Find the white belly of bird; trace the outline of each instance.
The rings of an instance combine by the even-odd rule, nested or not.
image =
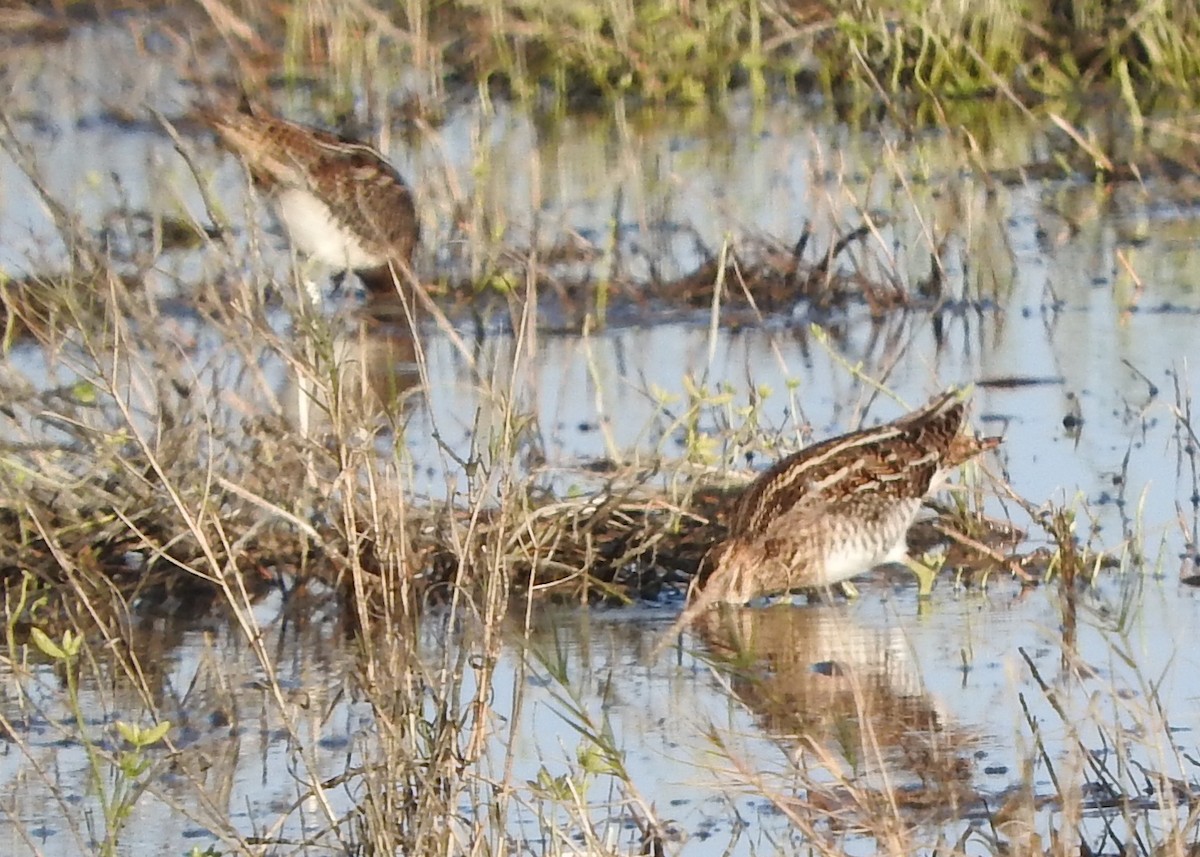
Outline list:
[[[834,541],[826,555],[816,586],[830,586],[845,581],[878,565],[889,563],[903,563],[907,558],[907,531],[920,504],[916,502],[906,502],[897,505],[882,528],[882,532],[876,532],[870,535],[854,534]],[[851,533],[855,532],[855,524],[847,521],[846,528]]]
[[[357,236],[340,224],[326,205],[310,192],[297,188],[285,188],[278,193],[276,205],[280,218],[294,247],[300,252],[334,268],[356,270],[375,268],[386,263],[386,257],[368,251]]]
[[[882,562],[899,561],[903,559],[904,547],[903,540],[899,546],[900,556],[892,557],[888,554],[882,554],[877,550],[870,550],[859,544],[845,544],[837,546],[827,554],[816,585],[821,586],[829,586],[842,582],[865,572]]]

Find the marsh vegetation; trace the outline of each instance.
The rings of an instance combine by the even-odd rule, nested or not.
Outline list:
[[[0,849],[13,854],[647,854],[690,853],[1191,854],[1196,844],[1195,654],[1185,644],[1199,616],[1200,447],[1192,405],[1200,239],[1192,103],[1200,19],[1190,3],[519,3],[204,3],[193,6],[9,5],[0,17],[9,96],[0,110],[0,486],[0,562],[6,603]],[[652,657],[705,553],[724,536],[729,501],[766,464],[812,441],[892,418],[950,385],[971,386],[975,425],[1006,440],[928,506],[909,543],[940,571],[928,600],[909,575],[880,568],[860,581],[860,596],[711,612],[664,654]],[[414,187],[423,241],[395,296],[367,295],[294,257],[256,187],[195,114],[245,91],[291,117],[371,139]]]

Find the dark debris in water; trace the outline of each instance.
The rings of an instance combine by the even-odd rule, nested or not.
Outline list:
[[[1196,587],[1200,587],[1200,552],[1192,548],[1181,557],[1181,564],[1180,581],[1185,585]]]
[[[66,273],[52,273],[5,280],[0,278],[0,319],[5,347],[15,342],[32,338],[49,345],[60,339],[66,330],[100,330],[105,323],[105,304],[111,288],[116,287],[122,292],[137,291],[140,285],[137,280],[122,277],[113,272],[103,272],[98,275],[81,275]]]
[[[539,324],[550,331],[577,331],[584,323],[633,324],[673,317],[697,318],[719,308],[720,323],[733,326],[761,322],[766,317],[830,319],[852,307],[866,306],[872,318],[918,309],[954,316],[994,309],[991,301],[953,299],[944,293],[937,263],[930,266],[934,273],[919,283],[909,284],[892,275],[869,275],[847,252],[870,236],[867,226],[857,227],[826,248],[812,247],[813,235],[807,226],[791,247],[766,237],[746,238],[721,252],[698,246],[702,261],[694,270],[672,279],[660,276],[655,260],[646,260],[652,276],[641,279],[626,275],[618,268],[603,275],[594,271],[595,247],[578,241],[546,251],[516,250],[506,253],[507,265],[479,278],[451,276],[426,288],[449,316],[483,318],[500,309],[515,316],[523,302],[527,283],[534,282],[539,299]]]

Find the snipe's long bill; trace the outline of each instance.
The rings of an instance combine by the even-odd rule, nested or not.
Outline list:
[[[702,611],[718,603],[742,604],[757,597],[801,589],[835,585],[884,562],[908,562],[906,536],[924,498],[939,490],[952,470],[1001,442],[999,438],[977,438],[967,426],[965,401],[959,393],[949,390],[923,407],[892,422],[829,439],[784,458],[753,481],[737,499],[730,514],[728,537],[706,557],[707,574],[691,589],[688,607],[667,636],[673,636]]]
[[[295,250],[337,271],[355,271],[370,292],[394,290],[393,272],[408,266],[419,239],[419,227],[411,191],[397,171],[370,145],[243,107],[236,110],[201,109],[200,117],[215,129],[224,146],[244,159],[257,186],[268,194]]]

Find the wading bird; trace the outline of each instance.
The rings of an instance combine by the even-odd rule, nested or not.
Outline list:
[[[268,195],[296,251],[341,273],[355,271],[370,294],[392,292],[396,287],[396,274],[408,267],[419,238],[419,227],[411,191],[400,175],[375,149],[363,143],[257,111],[244,104],[236,110],[200,110],[201,119],[214,128],[224,145],[244,160],[256,185]]]
[[[712,549],[704,564],[711,571],[693,583],[686,609],[667,635],[667,640],[688,625],[701,612],[718,603],[743,604],[755,598],[800,589],[834,586],[881,563],[899,562],[913,565],[907,554],[906,535],[925,497],[939,490],[951,471],[975,456],[1000,444],[1000,438],[976,438],[966,424],[966,405],[961,394],[949,390],[923,407],[889,423],[832,438],[785,457],[759,476],[737,498],[730,514],[727,538]]]

